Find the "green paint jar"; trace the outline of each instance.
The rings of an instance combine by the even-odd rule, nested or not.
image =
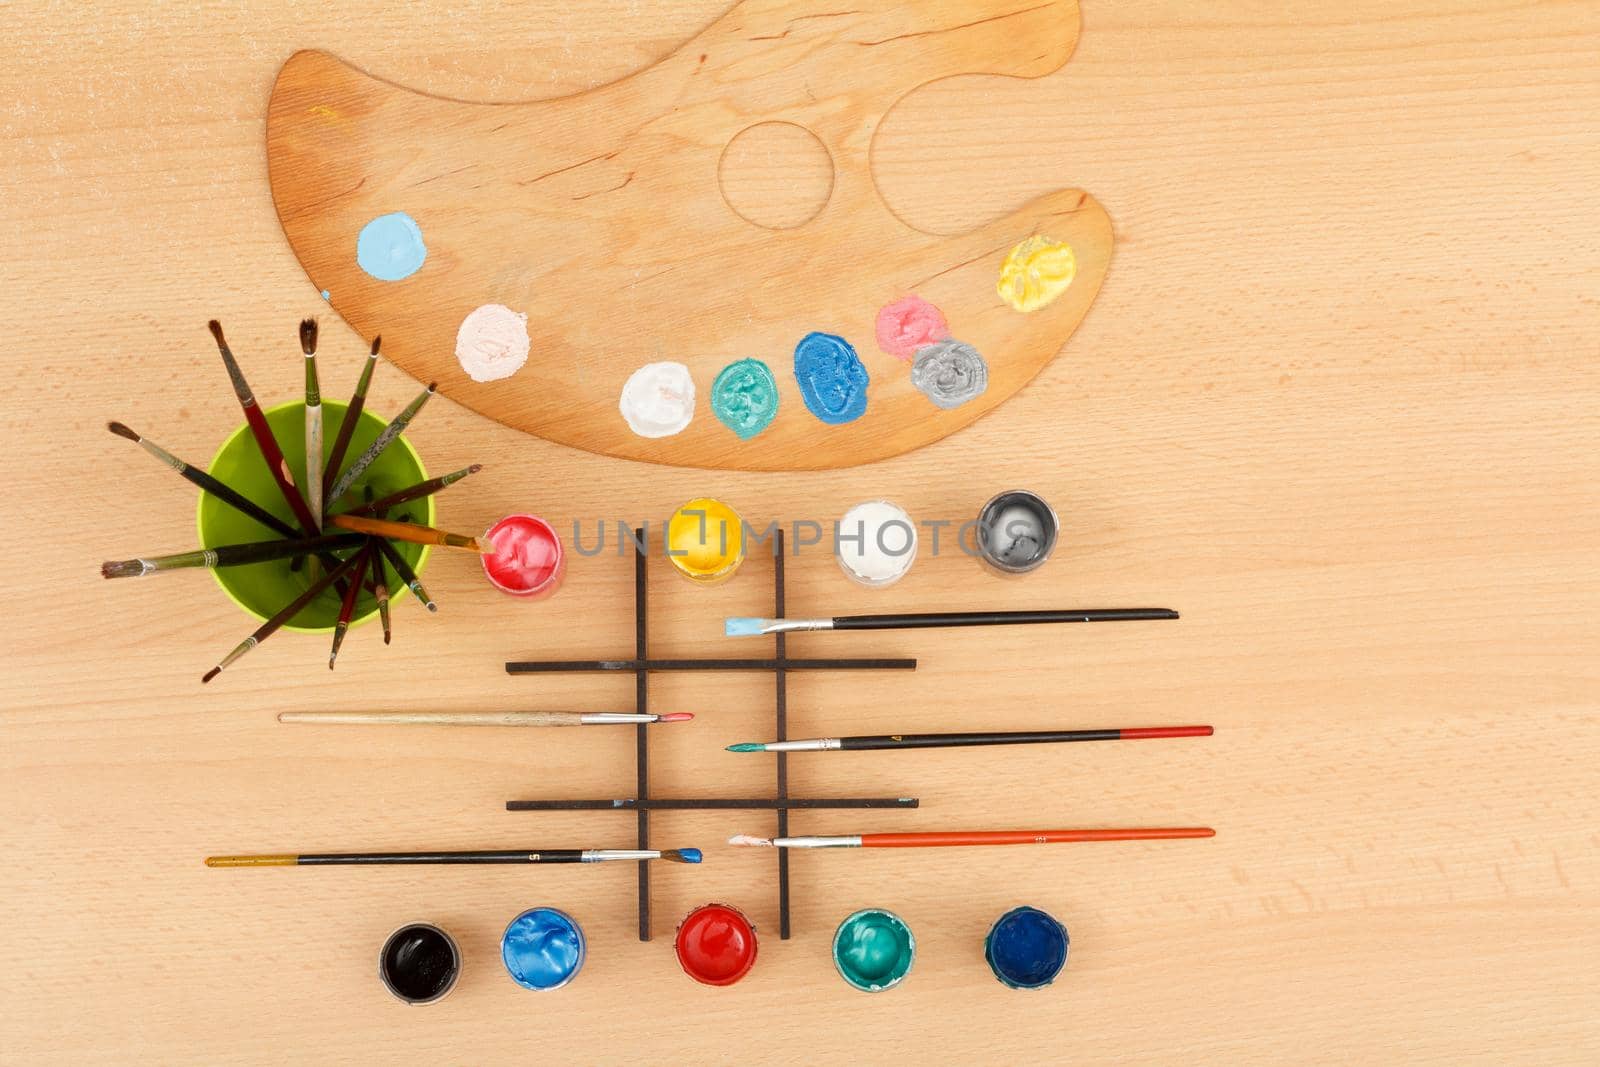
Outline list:
[[[908,926],[901,917],[887,910],[871,908],[857,911],[846,918],[837,929],[832,946],[833,961],[841,977],[853,987],[868,992],[880,992],[897,986],[909,973],[915,958],[915,940]]]
[[[292,570],[288,559],[210,570],[223,591],[245,612],[263,621],[303,592],[311,581],[309,569]],[[221,446],[207,469],[213,476],[290,525],[298,524],[267,468],[256,440],[246,423],[234,431]],[[378,498],[427,479],[421,459],[402,434],[377,458],[347,494],[342,511],[361,499],[363,487],[370,485]],[[202,548],[276,539],[280,535],[203,491],[197,502],[197,529]],[[305,482],[304,401],[291,401],[263,412],[298,486]],[[283,629],[296,632],[331,633],[339,613],[341,600],[331,588],[295,615]],[[367,408],[361,414],[347,447],[346,464],[358,457],[380,434],[388,422]],[[325,462],[346,409],[346,404],[323,400]],[[432,526],[435,520],[435,500],[431,496],[402,505],[397,511],[411,513],[413,523]],[[430,546],[392,541],[419,577],[430,554]],[[377,604],[365,589],[358,597],[351,626],[358,625],[376,616]],[[397,600],[409,591],[390,567],[388,571],[390,596]]]

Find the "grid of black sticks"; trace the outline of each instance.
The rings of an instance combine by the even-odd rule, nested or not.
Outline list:
[[[775,655],[770,658],[651,659],[648,650],[647,546],[645,531],[635,529],[635,647],[633,659],[522,661],[507,662],[506,671],[512,674],[609,671],[630,671],[636,675],[635,712],[648,713],[648,676],[654,671],[757,671],[773,673],[775,688],[775,739],[787,740],[787,673],[794,670],[878,670],[915,669],[916,659],[829,658],[811,659],[788,657],[785,634],[776,635]],[[769,798],[672,798],[651,796],[648,766],[648,726],[636,727],[636,793],[629,799],[508,800],[506,810],[630,810],[636,814],[638,849],[650,849],[649,815],[652,810],[773,810],[776,815],[776,836],[787,836],[789,810],[808,808],[917,808],[917,798],[799,798],[788,795],[787,754],[776,753],[776,795]],[[788,849],[777,849],[779,935],[784,941],[791,937],[791,904]],[[639,939],[651,940],[650,863],[638,863]],[[784,533],[778,529],[773,540],[775,617],[785,616]]]

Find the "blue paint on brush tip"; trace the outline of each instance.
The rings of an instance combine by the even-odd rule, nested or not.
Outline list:
[[[682,862],[698,864],[702,862],[703,856],[701,850],[694,848],[685,848],[677,850],[681,858]]]
[[[747,617],[730,617],[725,619],[725,636],[749,636],[760,635],[766,620],[761,618]]]

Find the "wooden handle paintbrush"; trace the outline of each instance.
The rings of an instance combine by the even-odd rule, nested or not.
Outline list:
[[[325,498],[326,503],[331,506],[353,487],[355,483],[370,466],[404,430],[426,402],[436,392],[437,382],[430,382],[424,390],[384,428],[373,442],[338,478]]]
[[[450,533],[426,526],[408,523],[347,514],[328,516],[329,525],[365,534],[420,544],[437,545],[463,548],[484,554],[494,554],[493,546],[480,541],[476,538]]]
[[[306,492],[308,508],[320,529],[323,511],[322,470],[323,435],[323,419],[316,359],[318,325],[315,319],[308,318],[301,321],[299,329],[302,350],[305,357],[305,430],[304,437],[306,472]]]

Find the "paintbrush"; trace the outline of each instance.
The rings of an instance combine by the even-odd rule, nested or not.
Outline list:
[[[379,352],[381,340],[381,335],[373,339],[368,359],[361,372],[354,392],[337,431],[322,477],[321,488],[322,498],[326,504],[331,504],[335,498],[330,493],[334,480],[338,477],[349,443],[362,412]]]
[[[241,407],[271,475],[307,535],[314,535],[320,528],[317,519],[308,508],[305,501],[295,484],[292,474],[272,431],[237,362],[226,342],[219,322],[214,319],[209,321],[208,326],[215,340]]]
[[[996,732],[870,735],[788,740],[762,743],[742,743],[725,746],[729,752],[785,752],[959,747],[1212,736],[1213,727],[1197,726],[1052,731]]]
[[[661,850],[570,849],[415,852],[235,855],[206,857],[205,866],[217,868],[312,865],[427,865],[450,864],[558,864],[661,860],[695,865],[702,861],[701,850],[692,848]]]
[[[359,556],[353,555],[313,583],[302,593],[277,613],[266,621],[202,677],[202,682],[207,683],[243,655],[257,646],[291,619],[309,603],[337,581],[342,580],[354,567]]]
[[[437,612],[437,605],[428,595],[419,580],[414,570],[401,554],[386,539],[379,537],[375,541],[381,554],[394,569],[401,580],[430,612]]]
[[[301,537],[302,533],[200,468],[196,468],[174,456],[119,422],[112,421],[107,424],[111,432],[138,444],[147,452],[174,470],[197,487],[255,521],[287,538]]]
[[[375,598],[380,619],[384,644],[389,645],[392,639],[392,626],[386,570],[382,553],[375,550],[369,561],[370,580],[369,587]],[[367,502],[372,502],[373,488],[368,485],[363,487],[363,493]],[[385,517],[384,513],[379,511],[377,517]]]
[[[315,319],[307,318],[300,323],[299,331],[302,350],[305,357],[305,429],[306,491],[308,507],[320,530],[323,510],[322,485],[323,418],[316,360],[318,325]]]
[[[602,712],[589,713],[550,711],[459,712],[383,712],[379,711],[329,712],[280,712],[277,720],[283,723],[299,723],[353,725],[386,725],[395,724],[418,725],[551,727],[590,725],[613,725],[687,722],[695,718],[692,713],[645,714]]]
[[[335,482],[324,501],[330,506],[339,500],[355,483],[368,468],[404,430],[425,403],[436,392],[437,382],[430,382],[424,390],[398,415],[384,428],[372,443]]]
[[[725,619],[725,636],[749,636],[800,631],[831,630],[862,630],[975,626],[1048,623],[1166,620],[1179,619],[1179,612],[1162,608],[1130,608],[1126,609],[1084,609],[1028,611],[948,612],[844,616],[829,618],[780,618],[732,617]]]
[[[494,554],[494,547],[473,537],[446,532],[422,525],[348,514],[338,514],[327,517],[329,525],[361,533],[419,544],[464,548],[484,554]]]
[[[1182,827],[1178,828],[1143,828],[882,833],[857,835],[764,838],[748,835],[736,835],[729,838],[729,845],[789,848],[894,848],[1005,845],[1200,838],[1215,837],[1214,829],[1203,827]]]
[[[380,517],[383,511],[401,504],[432,495],[462,479],[481,470],[482,464],[473,464],[457,471],[421,482],[379,499],[351,509],[346,515]]]
[[[349,580],[343,596],[332,639],[332,644],[328,664],[330,670],[334,669],[336,659],[347,632],[363,583],[363,578],[367,564],[374,551],[371,538],[357,555],[353,577]]]
[[[362,535],[347,533],[304,538],[226,545],[167,555],[104,562],[101,567],[103,578],[135,577],[153,573],[185,568],[213,568],[244,565],[352,547],[363,540]]]

